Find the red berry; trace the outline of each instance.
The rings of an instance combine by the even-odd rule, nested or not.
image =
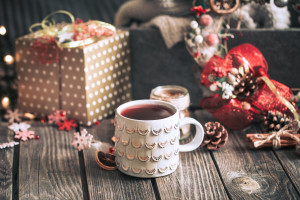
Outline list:
[[[99,126],[100,124],[99,120],[98,122],[97,120],[95,123],[96,126]]]
[[[40,136],[39,135],[35,135],[34,139],[37,140],[41,139],[40,138]]]
[[[206,43],[210,46],[215,46],[219,43],[219,39],[217,35],[213,33],[210,33],[206,38]]]
[[[114,147],[110,147],[109,149],[109,153],[114,154],[115,150],[115,148]]]
[[[213,20],[211,16],[207,14],[205,14],[201,16],[199,20],[199,23],[204,26],[210,26],[213,22]]]
[[[77,18],[75,22],[75,24],[80,24],[85,22],[81,19],[79,18]]]
[[[45,123],[47,120],[46,116],[45,118],[44,116],[41,120],[41,123]]]
[[[65,117],[66,115],[66,111],[61,111],[60,113],[61,117]]]

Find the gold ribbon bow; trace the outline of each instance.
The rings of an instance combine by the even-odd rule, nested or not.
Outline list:
[[[64,10],[59,10],[50,14],[43,19],[42,22],[33,24],[30,28],[29,27],[30,32],[34,32],[33,29],[37,27],[41,27],[41,30],[38,31],[38,36],[43,36],[43,35],[55,37],[59,34],[60,31],[68,29],[73,27],[73,24],[75,20],[73,15],[69,12]],[[106,36],[102,36],[100,37],[91,37],[83,40],[67,42],[68,43],[58,43],[57,41],[57,45],[62,48],[73,48],[90,44],[102,39]],[[70,19],[72,24],[66,25],[62,28],[60,27],[62,26],[57,26],[54,20],[49,18],[57,14],[63,14],[67,15]],[[114,32],[116,31],[116,28],[112,25],[101,21],[93,20],[92,21],[91,22],[102,27],[109,29]]]
[[[300,121],[298,120],[294,120],[280,129],[278,132],[273,132],[271,135],[267,136],[267,137],[261,134],[256,134],[255,133],[254,138],[259,139],[263,139],[255,142],[254,143],[254,147],[256,148],[261,146],[265,143],[272,140],[274,149],[279,149],[281,146],[280,141],[280,137],[284,135],[294,140],[300,144],[300,140],[297,136],[293,135],[293,133],[297,133],[300,127]]]
[[[59,31],[57,26],[56,25],[55,21],[52,19],[50,20],[49,18],[55,15],[60,13],[63,14],[67,15],[70,19],[73,24],[75,20],[73,15],[70,12],[62,10],[58,10],[50,14],[43,19],[40,23],[36,23],[29,27],[30,32],[34,32],[33,29],[37,27],[41,27],[41,31],[40,29],[39,32],[41,35],[46,35],[55,37],[56,35],[57,37],[58,31]]]

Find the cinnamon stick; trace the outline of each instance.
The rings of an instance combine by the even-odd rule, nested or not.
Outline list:
[[[258,134],[263,136],[266,137],[270,136],[272,133],[253,133],[249,134],[246,134],[246,138],[250,138],[253,137]],[[298,137],[299,138],[300,138],[300,134],[292,134]],[[288,136],[282,135],[281,138],[285,138]]]
[[[258,147],[256,147],[256,149],[259,148],[264,148],[273,147],[273,144],[271,143],[266,143]],[[281,144],[281,147],[292,147],[296,145],[294,144],[295,145],[288,144]],[[255,148],[253,143],[248,143],[248,146],[251,148]]]
[[[297,141],[291,140],[280,140],[280,143],[283,144],[292,144],[290,145],[294,144],[297,144]],[[262,141],[258,139],[256,140],[252,140],[247,142],[252,142],[253,143],[257,141]],[[273,143],[272,140],[270,141],[268,141],[263,144],[269,143],[272,144]]]
[[[261,141],[265,139],[273,133],[255,133],[251,134],[246,134],[246,140],[250,148],[255,148],[254,145],[254,142]],[[299,143],[288,136],[284,135],[281,135],[280,140],[281,147],[292,147],[297,145]],[[258,147],[255,147],[258,148],[271,147],[273,146],[273,142],[274,141],[270,140],[266,142],[265,143]],[[265,138],[257,138],[256,135],[259,134]],[[299,138],[300,140],[300,134],[292,134],[295,136]]]
[[[247,141],[253,141],[253,142],[262,140],[264,139],[261,139],[253,137],[254,138],[246,138]],[[281,137],[280,140],[283,141],[289,142],[294,141],[296,141],[290,138],[285,138]]]

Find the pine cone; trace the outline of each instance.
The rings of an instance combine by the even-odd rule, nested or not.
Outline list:
[[[268,132],[277,131],[278,131],[285,125],[291,122],[292,120],[293,119],[289,117],[285,114],[283,114],[279,111],[268,111],[268,113],[265,117],[264,115],[264,124]]]
[[[210,150],[215,150],[224,146],[226,143],[228,139],[228,133],[226,129],[218,122],[207,122],[205,125],[205,132],[204,139],[201,145],[201,146],[205,147]]]
[[[237,83],[238,82],[235,86],[233,92],[233,94],[237,96],[237,99],[242,99],[250,97],[253,93],[257,87],[257,84],[255,76],[254,78],[252,72],[248,72],[250,73],[246,73],[243,75],[240,73],[239,72],[236,76],[235,74]]]

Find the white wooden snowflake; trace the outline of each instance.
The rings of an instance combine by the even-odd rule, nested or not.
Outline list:
[[[2,143],[0,145],[0,149],[3,149],[8,147],[12,147],[19,144],[19,142],[16,142],[12,141],[14,142]]]
[[[65,120],[66,118],[66,111],[56,110],[54,113],[54,114],[49,115],[48,118],[48,123],[50,124],[54,124],[52,123],[58,124],[60,122]]]
[[[72,143],[72,145],[80,151],[84,149],[90,148],[91,146],[91,144],[93,136],[86,131],[86,129],[82,129],[80,133],[79,132],[75,132],[74,135],[75,140]]]
[[[63,32],[57,35],[58,39],[58,43],[60,44],[67,41],[72,41],[73,39],[73,37],[74,33],[70,32]]]
[[[23,141],[27,141],[29,139],[33,139],[34,137],[35,132],[33,131],[25,130],[23,131],[19,131],[15,132],[15,134],[14,138],[19,139]]]
[[[29,127],[30,129],[30,125],[23,122],[19,123],[14,123],[9,126],[8,125],[9,129],[10,129],[14,131],[14,132],[28,130]]]
[[[13,123],[15,121],[20,122],[21,120],[20,116],[21,118],[23,114],[17,109],[16,109],[13,111],[9,109],[8,111],[7,109],[7,114],[4,115],[4,118],[8,120],[9,123]]]

